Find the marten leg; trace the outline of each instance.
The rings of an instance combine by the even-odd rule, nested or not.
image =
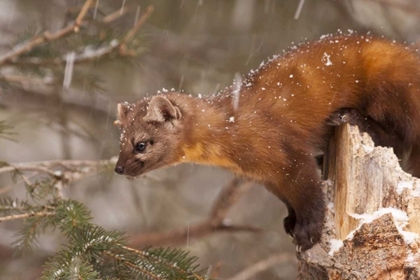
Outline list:
[[[319,176],[315,159],[304,152],[296,151],[290,154],[294,154],[293,165],[284,168],[284,173],[278,178],[277,183],[268,185],[267,188],[285,202],[289,210],[289,216],[285,218],[284,223],[286,232],[294,238],[298,251],[304,251],[311,248],[314,244],[320,241],[325,213],[325,204]]]
[[[299,169],[294,170],[290,175],[292,180],[295,181],[290,182],[292,190],[289,191],[286,198],[295,212],[296,216],[296,222],[293,231],[293,236],[298,247],[298,251],[304,251],[311,248],[314,244],[319,242],[321,237],[325,213],[325,204],[322,190],[321,181],[317,172],[316,162],[312,157],[308,157],[305,161],[304,165]]]

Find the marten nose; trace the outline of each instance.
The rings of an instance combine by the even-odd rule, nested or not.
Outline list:
[[[124,167],[120,165],[117,165],[115,168],[115,172],[121,175],[124,173]]]

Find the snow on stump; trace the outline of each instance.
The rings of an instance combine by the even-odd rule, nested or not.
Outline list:
[[[358,127],[346,124],[337,128],[335,135],[331,141],[324,169],[324,176],[326,180],[324,187],[327,209],[322,242],[306,252],[298,255],[299,261],[299,279],[379,279],[383,280],[420,279],[420,252],[419,248],[420,218],[420,181],[402,170],[392,148],[376,147],[368,134],[359,132]]]

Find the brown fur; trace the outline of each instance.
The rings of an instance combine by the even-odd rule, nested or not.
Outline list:
[[[202,99],[175,92],[144,99],[135,104],[119,106],[119,123],[122,129],[121,151],[117,166],[119,173],[131,176],[137,176],[154,169],[183,162],[191,162],[221,166],[266,185],[269,190],[287,204],[289,215],[284,222],[286,231],[293,236],[301,249],[306,250],[320,240],[325,208],[314,156],[324,149],[333,129],[328,123],[329,116],[345,108],[356,111],[370,120],[368,126],[377,124],[375,133],[378,143],[394,147],[400,157],[407,155],[407,167],[416,177],[420,175],[419,161],[420,157],[419,135],[420,105],[420,73],[419,58],[415,52],[402,45],[367,36],[339,36],[325,38],[317,42],[304,44],[280,57],[273,58],[259,69],[245,76],[239,85],[233,85],[211,99]],[[139,141],[150,142],[144,152],[136,152],[134,147]],[[238,105],[235,111],[234,92],[240,85]]]

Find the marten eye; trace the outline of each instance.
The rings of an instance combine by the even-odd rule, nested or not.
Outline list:
[[[137,143],[136,147],[136,151],[142,153],[140,152],[144,152],[146,148],[147,144],[146,142],[141,142]]]

